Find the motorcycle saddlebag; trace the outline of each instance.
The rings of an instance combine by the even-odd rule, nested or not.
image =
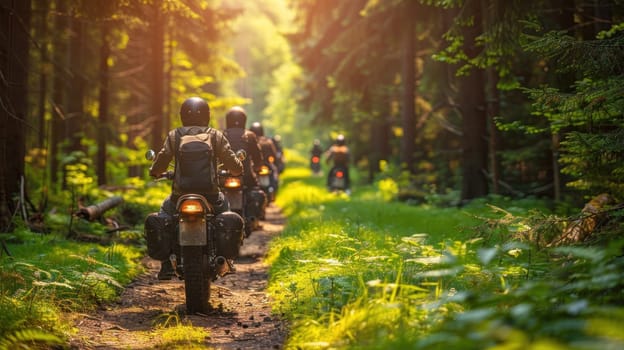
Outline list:
[[[144,226],[144,235],[147,242],[147,252],[149,257],[158,260],[164,260],[169,259],[173,242],[172,225],[172,219],[163,214],[155,213],[151,213],[146,218]]]
[[[246,207],[246,211],[247,217],[253,217],[258,218],[262,217],[264,211],[267,205],[267,197],[264,191],[259,188],[254,188],[248,192]]]
[[[242,245],[244,232],[244,219],[238,214],[231,211],[227,211],[217,215],[215,219],[216,233],[216,247],[217,255],[221,255],[228,259],[235,259],[238,255],[240,246]]]

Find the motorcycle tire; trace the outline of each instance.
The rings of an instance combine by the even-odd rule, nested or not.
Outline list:
[[[208,256],[204,254],[202,246],[183,246],[182,250],[186,303],[187,314],[192,314],[201,313],[206,314],[209,310],[210,286],[211,279],[209,273],[209,267]]]
[[[245,238],[249,237],[252,234],[253,230],[253,224],[251,220],[247,219],[246,218],[245,223],[244,230]]]

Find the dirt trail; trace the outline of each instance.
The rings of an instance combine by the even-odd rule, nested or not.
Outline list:
[[[267,267],[263,262],[270,239],[282,231],[284,222],[278,208],[271,205],[267,210],[262,230],[256,231],[246,239],[236,263],[237,273],[220,279],[212,284],[210,301],[215,311],[203,316],[196,315],[186,316],[180,313],[180,320],[189,320],[194,327],[204,327],[211,335],[205,339],[206,348],[229,350],[234,349],[281,349],[287,331],[284,323],[272,315],[269,298],[265,292],[267,284]],[[159,281],[155,277],[159,269],[159,263],[146,257],[145,262],[148,272],[140,276],[125,289],[117,303],[103,308],[91,315],[84,315],[75,321],[78,331],[71,341],[72,349],[150,349],[167,347],[154,331],[156,324],[168,315],[184,309],[184,282],[179,280]]]

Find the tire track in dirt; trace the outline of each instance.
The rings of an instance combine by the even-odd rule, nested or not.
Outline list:
[[[237,272],[219,279],[212,284],[210,301],[214,311],[207,315],[184,315],[184,282],[175,279],[171,281],[159,281],[156,277],[159,267],[159,262],[145,257],[144,263],[148,271],[140,276],[126,287],[117,303],[104,306],[91,315],[77,315],[74,323],[78,331],[72,338],[70,345],[72,349],[142,349],[163,348],[166,344],[155,334],[156,324],[168,315],[178,313],[182,321],[190,321],[193,326],[205,328],[211,335],[203,341],[207,348],[227,350],[242,349],[262,350],[269,349],[281,349],[287,332],[286,324],[272,315],[270,301],[266,291],[268,280],[268,266],[263,263],[270,240],[283,230],[284,220],[277,207],[271,205],[267,208],[266,220],[262,221],[262,229],[254,232],[244,242],[239,257],[235,262]]]

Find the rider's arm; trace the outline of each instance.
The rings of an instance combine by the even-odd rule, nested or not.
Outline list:
[[[228,141],[221,132],[217,132],[216,136],[216,153],[219,159],[223,164],[224,166],[232,175],[237,176],[241,174],[243,170],[242,162],[237,158]]]
[[[334,155],[334,147],[332,146],[326,151],[325,156],[325,160],[326,164],[329,164]]]
[[[149,176],[156,177],[165,172],[166,172],[173,157],[173,152],[171,144],[171,137],[172,133],[171,131],[165,140],[162,148],[157,154],[155,158],[149,171]]]
[[[254,132],[250,132],[248,135],[249,155],[251,158],[253,165],[253,170],[258,172],[263,163],[263,156],[257,139]]]

